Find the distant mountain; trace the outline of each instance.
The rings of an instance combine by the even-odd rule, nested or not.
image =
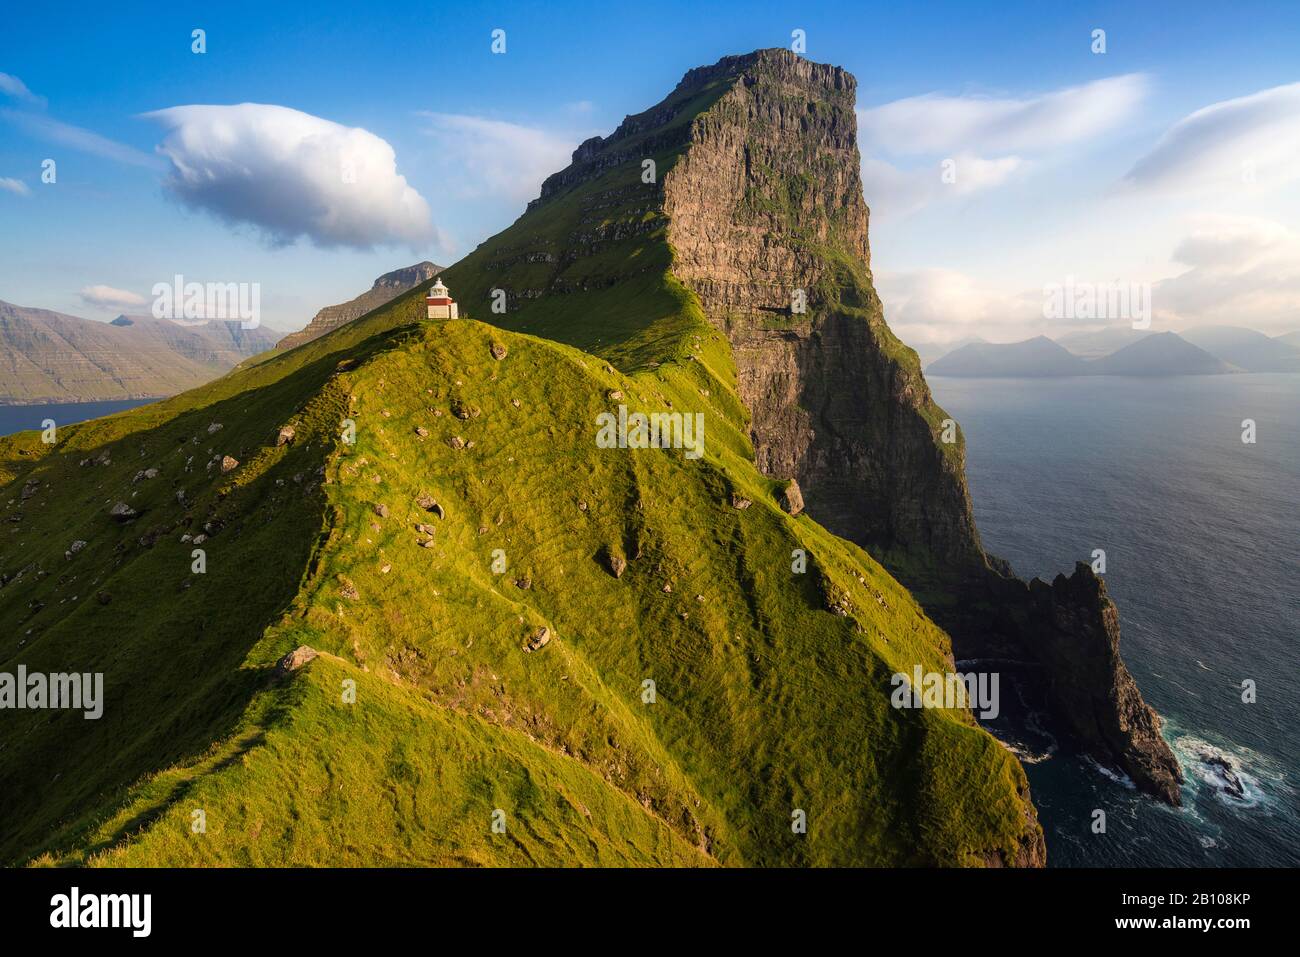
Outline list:
[[[1135,330],[1130,327],[1113,327],[1095,331],[1073,333],[1058,337],[1055,341],[1075,355],[1085,359],[1096,359],[1113,353],[1118,350],[1152,334],[1150,330]]]
[[[930,364],[949,354],[969,344],[983,344],[988,341],[978,336],[968,336],[949,343],[930,343],[914,346],[924,367],[928,368]]]
[[[1086,362],[1088,374],[1131,376],[1158,376],[1220,374],[1239,370],[1172,332],[1150,334],[1108,356]]]
[[[194,387],[225,373],[243,359],[273,347],[275,335],[264,329],[241,330],[239,323],[215,321],[202,326],[183,327],[164,319],[122,316],[108,324],[37,308],[23,307],[0,301],[0,404],[28,404],[97,401],[168,396]]]
[[[1227,326],[1206,326],[1183,331],[1181,337],[1222,360],[1249,372],[1300,372],[1300,345],[1278,340],[1247,328]]]
[[[289,334],[277,343],[277,349],[286,350],[291,349],[317,338],[390,302],[398,296],[420,284],[431,280],[446,268],[429,261],[425,261],[414,265],[389,272],[376,279],[371,289],[348,302],[322,308],[304,329]]]
[[[219,366],[223,372],[243,360],[273,347],[280,334],[277,330],[261,327],[244,329],[238,320],[211,320],[206,322],[181,324],[148,316],[120,315],[109,324],[119,327],[131,327],[162,340],[179,354],[205,365]]]
[[[1294,331],[1289,333],[1283,334],[1273,338],[1277,341],[1300,348],[1300,331]]]
[[[1171,332],[1159,333],[1135,332],[1136,339],[1117,351],[1099,358],[1086,360],[1068,351],[1060,344],[1043,336],[1011,344],[974,343],[956,350],[928,365],[927,374],[939,376],[985,378],[1020,378],[1089,375],[1157,376],[1215,374],[1241,371],[1234,366]],[[1122,338],[1125,330],[1105,330],[1099,334],[1080,334],[1072,340],[1092,349],[1102,342]]]
[[[1048,377],[1086,374],[1085,362],[1044,335],[1020,342],[1007,344],[998,344],[982,342],[972,343],[955,350],[932,363],[927,370],[930,375],[958,377],[1005,377],[1009,378]]]

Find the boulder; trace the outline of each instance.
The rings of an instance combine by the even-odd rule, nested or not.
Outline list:
[[[507,349],[505,345],[495,341],[490,343],[490,352],[493,358],[498,361],[502,360],[507,354]]]
[[[221,469],[222,473],[229,473],[239,466],[239,461],[228,455],[224,455],[221,460]]]
[[[625,558],[611,550],[607,550],[606,556],[606,560],[609,571],[616,579],[620,579],[627,567],[627,562]]]
[[[426,511],[436,514],[440,519],[446,517],[442,507],[432,496],[427,493],[421,493],[416,500],[417,506]]]
[[[119,501],[112,506],[109,513],[112,518],[119,522],[125,523],[133,520],[138,516],[138,512],[124,502]]]
[[[800,514],[805,507],[800,487],[795,479],[791,478],[778,493],[778,500],[781,507],[784,511],[793,516]]]
[[[295,437],[295,429],[291,426],[287,425],[280,428],[278,432],[275,444],[277,447],[286,445],[292,443]]]
[[[749,499],[745,498],[736,492],[733,492],[731,498],[731,504],[733,508],[742,510],[750,507],[752,503]]]
[[[548,644],[551,639],[551,634],[549,630],[546,626],[541,626],[533,633],[525,643],[524,647],[527,652],[535,652]]]
[[[299,669],[318,656],[318,652],[309,646],[301,645],[278,660],[275,666],[275,675],[282,678]]]

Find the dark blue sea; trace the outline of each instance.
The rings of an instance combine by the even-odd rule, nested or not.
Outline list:
[[[136,399],[98,402],[40,405],[0,406],[0,435],[7,435],[26,430],[41,430],[43,420],[53,419],[57,427],[107,415],[149,403],[156,399]]]
[[[1009,560],[1021,577],[1050,577],[1105,549],[1107,588],[1120,609],[1123,656],[1148,701],[1165,719],[1164,733],[1188,775],[1180,810],[1140,797],[1129,784],[1082,759],[1061,756],[1048,744],[1025,761],[1053,866],[1300,866],[1300,525],[1300,375],[1246,374],[1152,379],[1097,377],[1025,380],[931,378],[933,394],[966,431],[969,481],[985,548]],[[1106,810],[1106,834],[1092,833],[1093,809]],[[1242,681],[1250,679],[1258,690],[1256,703],[1242,703]],[[1256,444],[1242,443],[1243,419],[1256,422]]]

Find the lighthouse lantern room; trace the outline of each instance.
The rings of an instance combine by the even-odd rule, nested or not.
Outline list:
[[[427,315],[428,319],[458,319],[458,307],[456,303],[449,295],[447,287],[437,278],[426,296]]]

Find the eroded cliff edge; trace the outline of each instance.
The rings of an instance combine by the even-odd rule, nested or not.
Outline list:
[[[751,434],[760,467],[771,476],[797,478],[812,515],[827,528],[868,548],[917,595],[932,616],[951,633],[957,658],[1002,657],[1022,662],[1030,696],[1048,706],[1061,733],[1080,750],[1128,774],[1140,789],[1177,805],[1182,771],[1159,731],[1160,719],[1145,701],[1119,655],[1119,615],[1101,582],[1085,564],[1051,584],[1021,581],[982,549],[964,476],[964,448],[959,428],[943,441],[946,415],[932,399],[915,354],[892,336],[873,286],[854,109],[857,80],[841,68],[808,62],[785,50],[764,50],[691,71],[666,102],[689,102],[696,92],[723,85],[725,92],[686,125],[650,110],[644,115],[675,126],[688,140],[682,156],[664,176],[662,195],[676,275],[698,295],[710,321],[728,335],[737,365],[741,395],[752,414]],[[561,177],[572,178],[619,155],[620,130],[608,140],[585,143]],[[801,293],[807,311],[791,309]]]

